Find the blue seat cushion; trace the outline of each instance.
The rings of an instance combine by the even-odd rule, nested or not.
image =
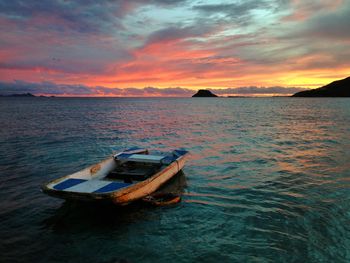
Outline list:
[[[84,179],[70,178],[58,184],[53,187],[56,190],[63,190],[73,186],[77,185],[86,181],[88,181]]]
[[[96,193],[102,193],[111,192],[128,186],[132,184],[129,183],[115,182],[113,182],[93,192]]]

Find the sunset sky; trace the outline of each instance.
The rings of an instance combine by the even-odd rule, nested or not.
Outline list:
[[[0,93],[13,93],[30,92],[36,94],[46,94],[70,96],[190,96],[197,88],[209,89],[221,95],[287,95],[303,89],[315,88],[350,75],[350,0],[263,0],[259,1],[241,0],[224,1],[164,0],[126,0],[112,1],[76,0],[52,0],[34,1],[0,0]]]

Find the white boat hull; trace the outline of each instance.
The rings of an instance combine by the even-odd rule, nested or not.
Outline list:
[[[97,189],[103,189],[112,183],[103,179],[109,172],[117,167],[117,164],[113,156],[107,159],[80,171],[72,174],[52,181],[42,187],[43,192],[55,197],[72,200],[95,201],[103,201],[112,202],[117,205],[126,205],[132,202],[143,198],[153,193],[180,171],[183,168],[189,152],[182,151],[182,154],[177,157],[171,163],[148,178],[142,181],[136,182],[121,188],[114,191],[102,192]],[[58,189],[58,186],[75,179],[78,183],[65,189]],[[84,183],[79,183],[80,179]]]

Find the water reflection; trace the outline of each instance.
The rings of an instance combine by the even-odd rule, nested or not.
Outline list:
[[[152,213],[161,208],[148,205],[141,201],[133,203],[127,206],[117,206],[107,203],[88,202],[68,201],[64,201],[60,207],[53,212],[55,213],[41,223],[44,228],[50,228],[59,233],[66,232],[70,232],[76,230],[84,230],[89,231],[93,228],[104,229],[112,229],[121,228],[127,224],[132,224],[141,220],[141,221],[154,220],[158,218],[157,213]],[[159,189],[156,193],[172,193],[182,195],[186,186],[186,178],[184,172],[180,171],[170,180]]]
[[[107,262],[123,258],[135,262],[350,262],[349,224],[350,110],[348,99],[290,99],[286,98],[193,100],[189,99],[66,99],[39,100],[35,99],[1,101],[0,123],[4,123],[0,132],[0,163],[1,175],[0,208],[4,223],[0,225],[1,243],[1,261],[12,262],[21,261],[32,262]],[[161,150],[185,147],[193,154],[185,168],[188,184],[181,203],[171,207],[146,207],[138,204],[125,208],[64,203],[39,193],[39,185],[47,181],[75,171],[99,161],[112,153],[133,145]],[[170,191],[180,193],[185,191],[175,183]]]

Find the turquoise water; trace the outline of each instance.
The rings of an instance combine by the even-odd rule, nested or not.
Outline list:
[[[350,99],[302,98],[274,98],[240,99],[212,98],[185,99],[51,98],[0,98],[0,262],[7,262],[350,262]],[[40,185],[50,180],[79,170],[129,146],[139,146],[162,150],[184,147],[191,152],[191,158],[184,169],[167,187],[183,192],[182,203],[171,207],[153,208],[137,205],[121,209],[116,207],[71,203],[47,196],[40,192]]]

